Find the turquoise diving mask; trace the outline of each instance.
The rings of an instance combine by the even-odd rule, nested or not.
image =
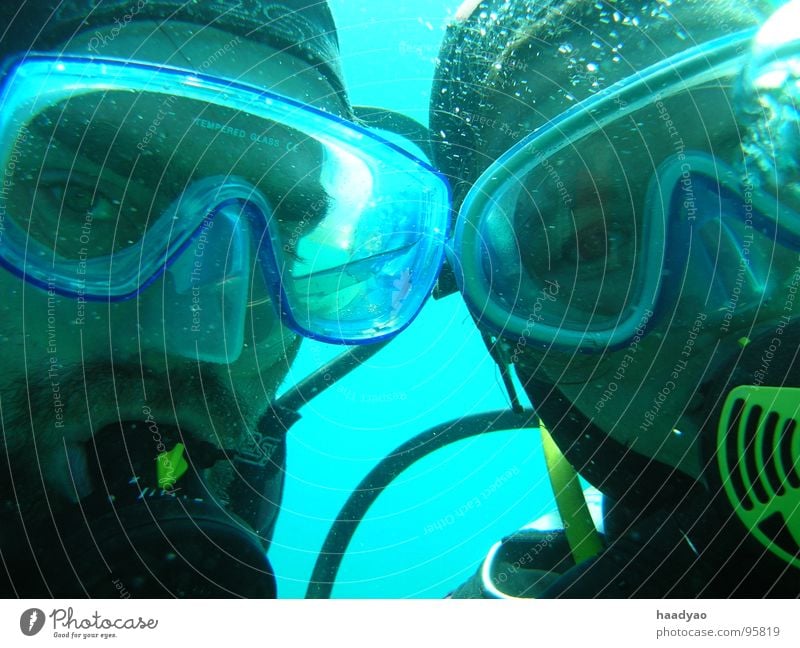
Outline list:
[[[0,151],[5,181],[0,190],[0,263],[10,271],[46,290],[82,301],[116,302],[140,298],[143,312],[148,301],[158,302],[154,324],[165,328],[165,340],[206,360],[229,361],[240,353],[247,304],[271,300],[285,325],[302,335],[333,343],[360,344],[392,337],[410,323],[430,293],[443,257],[449,205],[448,186],[426,162],[359,126],[299,102],[237,82],[178,69],[120,60],[29,55],[6,71],[0,95]],[[144,290],[162,277],[161,290]]]
[[[463,203],[455,230],[453,255],[460,286],[474,316],[493,331],[538,347],[596,352],[623,347],[662,317],[675,322],[677,299],[690,299],[710,324],[733,331],[782,314],[786,296],[796,286],[800,227],[796,202],[775,183],[777,161],[757,154],[755,138],[768,136],[780,157],[796,158],[798,75],[800,63],[796,47],[759,57],[750,49],[755,32],[751,30],[696,46],[620,82],[579,103],[508,150],[476,182]],[[783,172],[792,167],[797,188],[797,167],[782,161]],[[782,108],[767,115],[767,100]],[[783,86],[770,89],[770,83],[780,76]],[[781,130],[791,136],[779,141]]]

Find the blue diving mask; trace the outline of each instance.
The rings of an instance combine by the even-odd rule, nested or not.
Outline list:
[[[0,189],[0,264],[30,283],[81,302],[140,300],[140,325],[163,327],[165,343],[200,359],[231,362],[241,350],[247,305],[271,300],[282,321],[297,333],[327,342],[357,344],[387,339],[409,325],[430,293],[443,259],[449,206],[448,186],[426,162],[362,127],[299,102],[249,85],[179,69],[121,60],[33,54],[8,69],[0,91],[0,151],[5,181]],[[161,279],[159,290],[147,287]]]
[[[462,292],[475,317],[489,329],[534,347],[597,352],[625,346],[661,318],[691,328],[693,320],[678,321],[677,301],[690,299],[707,324],[734,331],[780,316],[796,290],[800,225],[797,201],[782,186],[791,167],[796,193],[798,167],[781,161],[783,180],[775,183],[776,155],[795,159],[799,151],[789,138],[779,143],[780,129],[797,134],[798,58],[796,49],[755,57],[752,46],[755,30],[748,30],[691,48],[597,93],[548,123],[512,147],[481,175],[466,197],[456,225],[452,252]],[[754,153],[767,134],[778,151],[771,160]],[[767,97],[784,111],[772,109],[771,128],[764,130]],[[768,93],[770,79],[776,79],[776,66],[783,70],[784,85]]]

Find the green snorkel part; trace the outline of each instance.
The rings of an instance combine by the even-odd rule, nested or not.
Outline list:
[[[724,490],[728,500],[740,521],[767,550],[790,565],[800,569],[800,433],[797,428],[798,416],[800,409],[800,388],[743,385],[731,390],[725,402],[717,431],[716,456]]]
[[[564,531],[576,565],[599,555],[603,548],[603,543],[591,517],[587,503],[576,472],[555,443],[544,423],[540,420],[539,425],[546,464],[555,499],[564,527]]]

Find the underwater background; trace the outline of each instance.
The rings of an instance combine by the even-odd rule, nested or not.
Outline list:
[[[418,319],[378,354],[302,408],[302,419],[289,431],[287,476],[283,504],[269,556],[277,576],[279,597],[303,597],[318,553],[341,507],[362,478],[398,445],[437,424],[472,414],[509,408],[500,378],[458,294],[427,304]],[[339,572],[332,597],[364,598],[443,597],[472,575],[494,542],[555,508],[544,464],[538,429],[494,433],[472,437],[432,453],[399,475],[376,501],[354,535]],[[427,125],[430,86],[444,28],[462,2],[443,0],[330,0],[338,29],[344,72],[353,104],[371,105],[403,113]],[[306,341],[282,391],[343,350],[339,347]]]

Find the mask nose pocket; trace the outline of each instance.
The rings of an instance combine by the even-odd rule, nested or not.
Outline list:
[[[213,216],[205,219],[198,233],[176,263],[169,269],[165,282],[164,300],[165,312],[164,322],[165,341],[170,352],[210,362],[234,362],[241,353],[244,337],[245,306],[248,301],[250,261],[250,236],[235,204],[217,210]]]
[[[771,292],[770,283],[778,280],[774,258],[778,233],[776,221],[764,217],[754,203],[752,186],[744,184],[732,168],[704,154],[694,153],[686,155],[680,170],[674,158],[661,173],[662,184],[668,188],[668,197],[664,200],[669,216],[669,250],[666,258],[664,291],[669,303],[686,302],[688,293],[693,295],[692,303],[702,306],[709,312],[716,312],[727,321],[737,314],[761,305]]]
[[[183,196],[176,212],[177,219],[184,210],[191,210],[195,218],[199,209],[205,216],[194,234],[167,269],[160,290],[147,290],[143,297],[144,325],[148,331],[161,331],[159,338],[167,352],[204,362],[230,363],[239,359],[243,349],[247,308],[250,298],[250,281],[253,262],[253,234],[247,209],[269,209],[260,198],[254,205],[254,194],[240,195],[244,188],[216,184],[217,189],[207,193],[213,178],[189,189]],[[192,200],[202,195],[212,200]],[[217,203],[210,209],[203,206]]]
[[[741,300],[743,305],[759,301],[764,287],[756,273],[750,258],[749,252],[752,235],[748,238],[742,223],[723,222],[720,218],[703,224],[699,231],[699,239],[709,270],[708,277],[715,277],[709,289],[712,293],[710,302],[716,304],[737,303]]]

